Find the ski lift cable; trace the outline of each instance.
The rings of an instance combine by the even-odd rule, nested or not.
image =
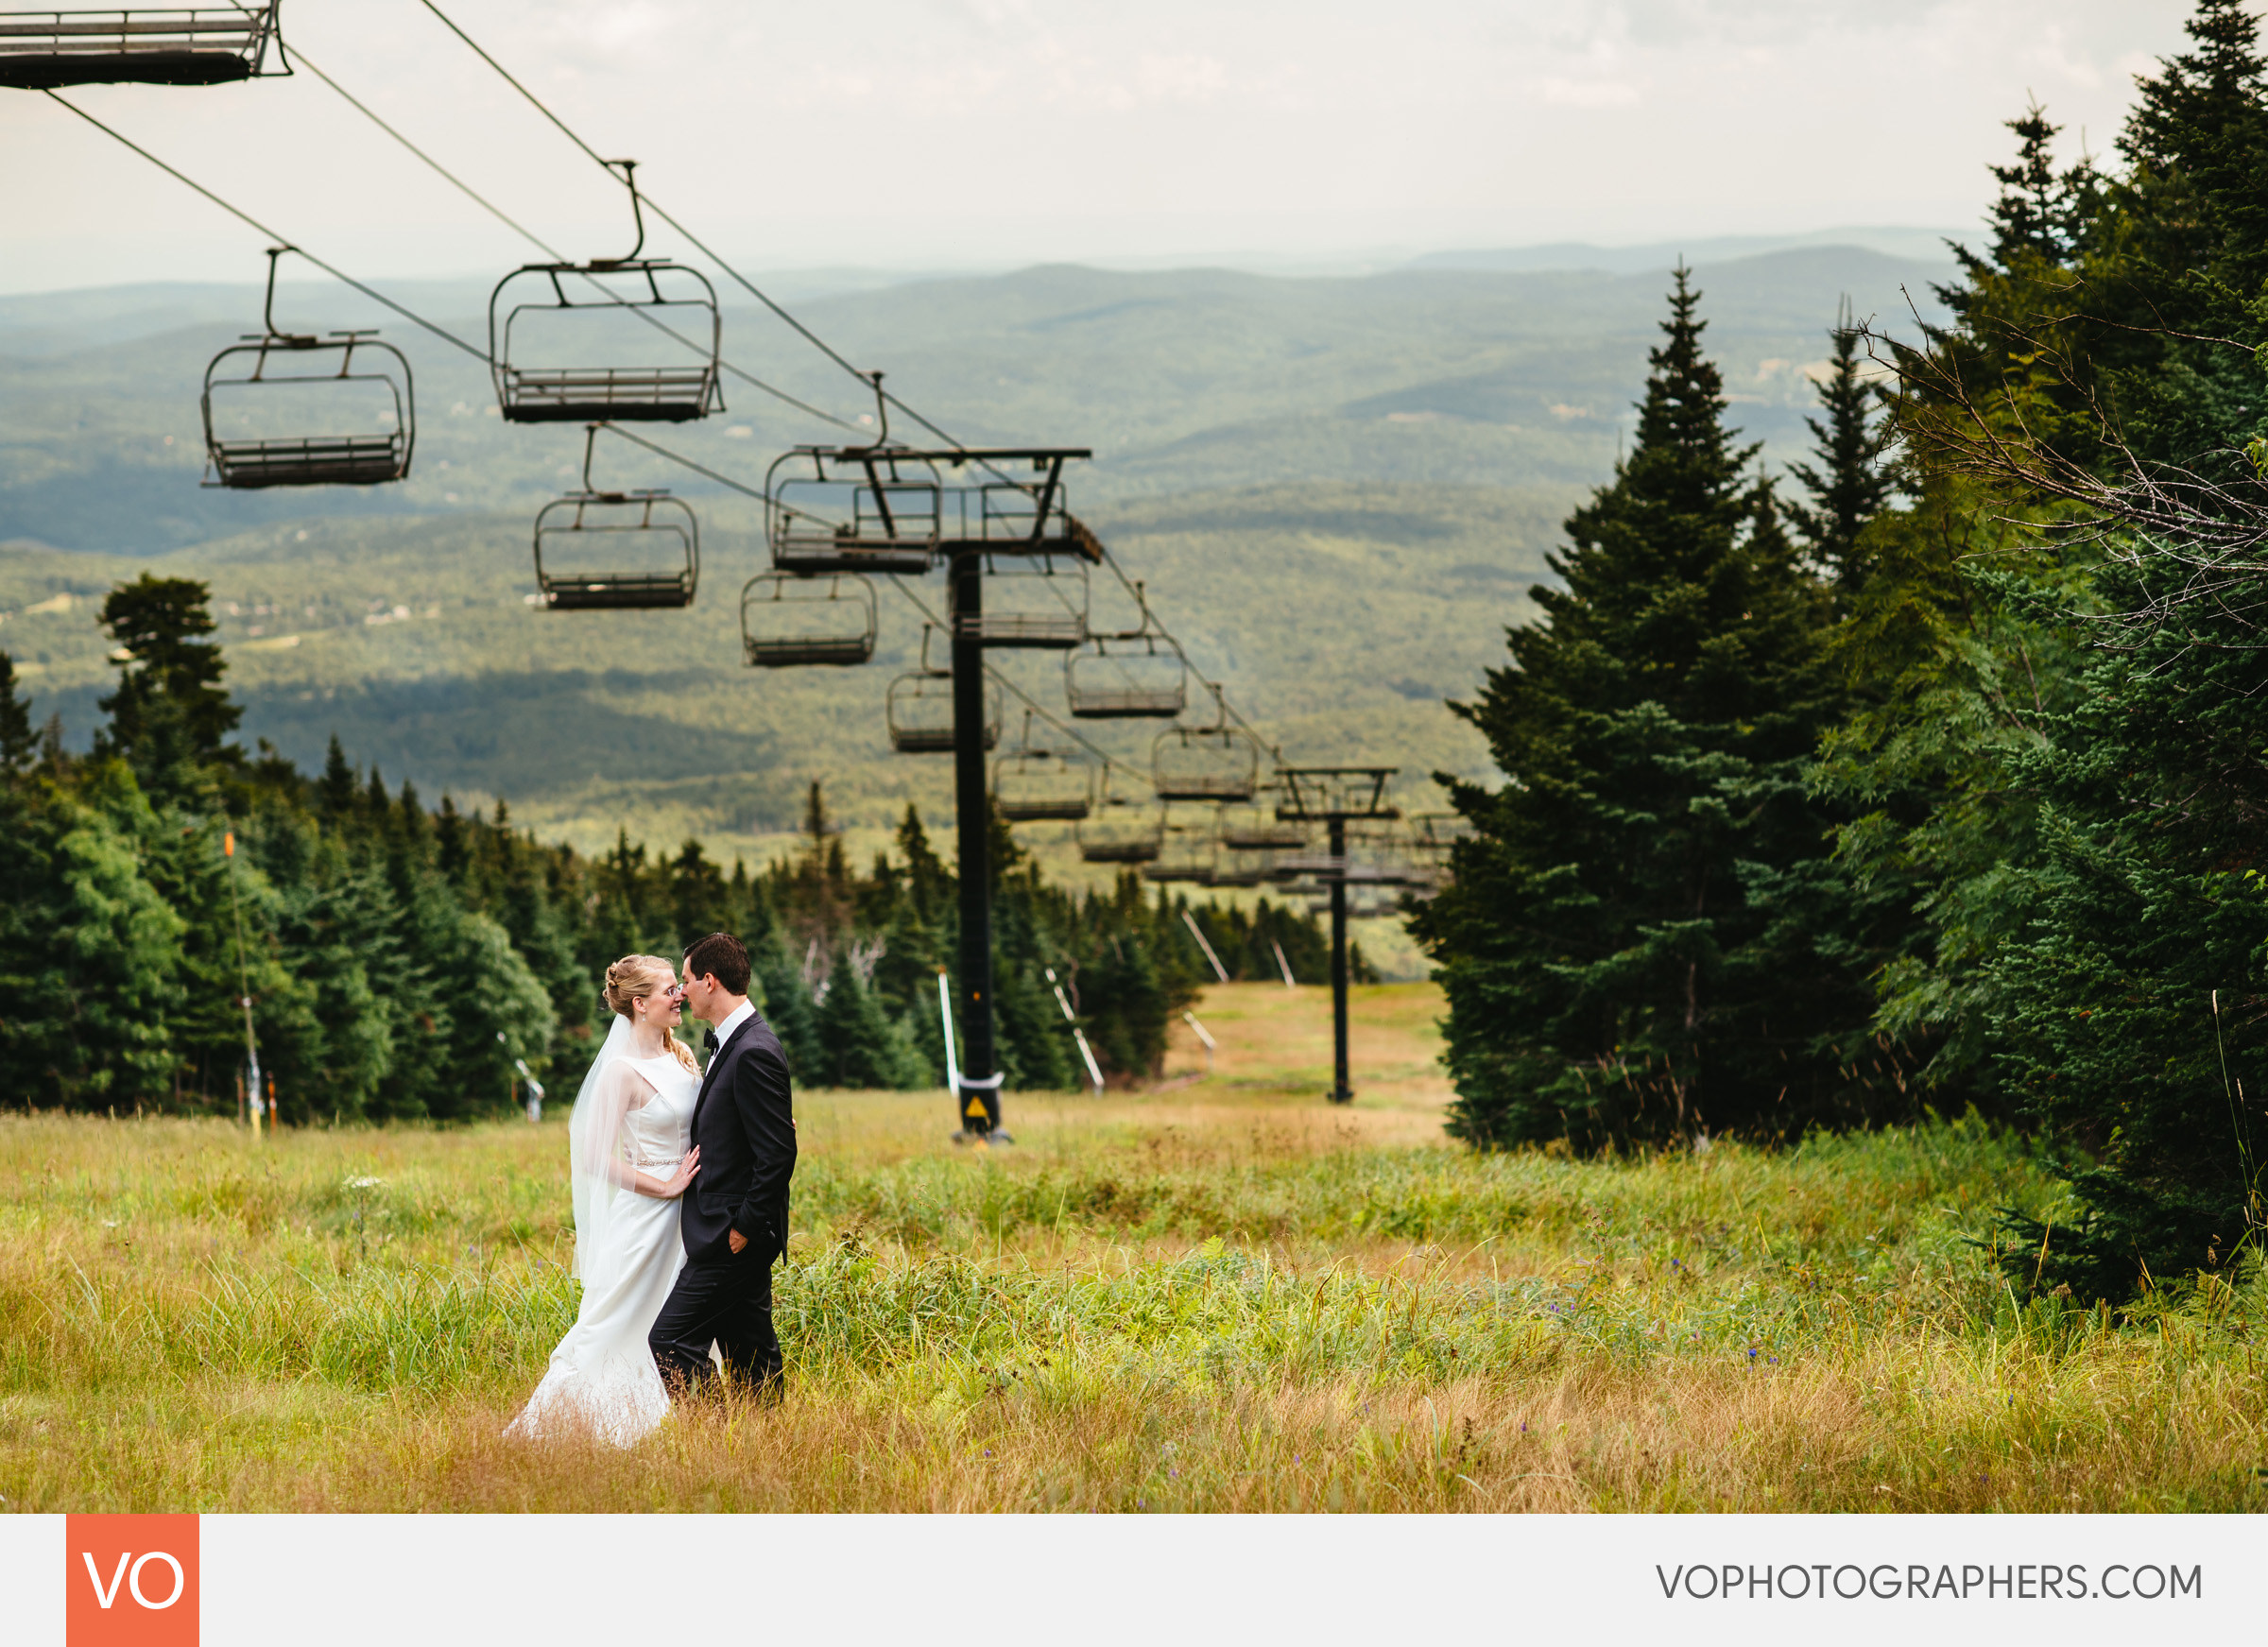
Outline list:
[[[296,58],[321,82],[459,192],[557,263],[572,261],[485,197],[359,99],[295,47]],[[856,434],[857,424],[815,406],[748,372],[729,360],[719,359],[721,368],[735,378],[805,414]],[[706,352],[701,346],[642,307],[621,299],[586,273],[582,280],[653,328],[696,352]],[[235,0],[239,10],[249,10],[241,0]]]
[[[485,364],[492,364],[487,351],[465,340],[295,244],[285,236],[201,184],[51,89],[43,94],[233,216],[276,242],[284,244],[332,277]],[[675,219],[649,199],[645,203],[732,277],[827,354],[863,382],[872,383],[871,375],[859,371],[741,276]],[[610,422],[603,425],[615,435],[746,496],[762,500],[764,492]],[[604,167],[606,163],[531,94],[457,28],[430,0],[421,1],[588,154]],[[1116,763],[1084,737],[1057,720],[1018,686],[988,664],[986,672],[1039,712],[1043,719],[1101,760],[1107,772]],[[1133,582],[1106,544],[1103,558],[1120,582],[1133,594],[1160,634],[1186,660],[1186,649],[1156,615],[1145,592]],[[1224,687],[1198,673],[1199,683],[1211,693],[1222,712],[1271,754],[1280,766],[1283,762],[1280,747],[1265,741],[1228,699]],[[544,243],[515,223],[381,121],[377,123],[467,194],[545,250]],[[822,420],[847,427],[843,420],[807,405],[734,369],[736,374]],[[958,449],[959,442],[892,395],[887,399],[926,428]],[[358,109],[364,107],[310,62],[309,69]],[[927,609],[894,576],[891,581],[928,617]]]
[[[647,208],[676,230],[792,329],[854,378],[872,387],[870,373],[859,369],[768,296],[740,275],[645,194],[640,197]],[[578,135],[567,123],[456,24],[434,0],[420,0],[434,16],[590,159],[611,176],[618,177],[610,163]]]
[[[1114,769],[1131,775],[1131,769],[1057,717],[1014,680],[988,663],[985,673],[1056,731],[1068,738],[1095,758],[1107,773]],[[613,435],[744,495],[761,500],[763,491],[722,473],[643,436],[614,424],[603,422],[598,425]],[[929,607],[898,575],[889,575],[889,582],[939,634],[951,632]]]
[[[276,243],[284,246],[329,275],[483,363],[490,361],[487,351],[467,341],[359,281],[305,249],[199,183],[54,91],[48,90],[44,94],[136,154]]]
[[[965,450],[963,443],[882,386],[878,374],[862,370],[744,275],[647,195],[641,195],[645,206],[711,260],[720,270],[842,369],[955,450]],[[612,178],[613,167],[548,106],[465,32],[434,0],[420,0],[428,10],[586,155]],[[1271,755],[1279,766],[1284,764],[1280,747],[1260,737],[1248,721],[1228,703],[1223,687],[1198,674],[1199,682],[1211,691],[1222,712]],[[1007,475],[991,464],[978,462],[1006,483],[1029,489],[1028,484]],[[1123,583],[1131,584],[1105,545],[1104,558]],[[1160,629],[1186,660],[1186,649],[1160,624]]]
[[[1131,579],[1107,543],[1101,545],[1103,560],[1144,614],[1145,625],[1155,623],[1159,634],[1171,644],[1188,665],[1188,650],[1156,614],[1143,583]],[[1225,684],[1211,680],[1190,664],[1200,685],[1212,695],[1221,712],[1268,753],[1279,768],[1285,763],[1280,746],[1263,738],[1228,698]]]
[[[762,489],[748,486],[615,423],[600,420],[596,426],[741,494],[762,501],[765,495]]]
[[[876,373],[857,367],[772,297],[757,285],[642,190],[639,196],[645,208],[685,238],[732,282],[753,297],[784,324],[868,390],[956,451],[967,450],[964,443],[882,386]],[[426,9],[593,162],[618,180],[612,165],[575,131],[567,123],[458,26],[434,0],[420,0]],[[1032,487],[979,458],[979,465],[1005,483],[1029,491]]]

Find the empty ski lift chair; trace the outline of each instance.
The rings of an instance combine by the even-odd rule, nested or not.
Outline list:
[[[172,9],[0,11],[0,87],[43,90],[81,84],[118,83],[201,86],[290,75],[278,27],[279,0],[267,4]],[[277,67],[267,67],[267,49],[275,45]]]
[[[1010,823],[1043,821],[1080,821],[1092,811],[1094,783],[1092,766],[1030,743],[1030,712],[1027,709],[1023,744],[994,763],[991,790],[994,807]]]
[[[954,678],[951,669],[933,666],[929,661],[930,627],[924,626],[920,667],[893,679],[885,695],[885,725],[893,749],[902,754],[951,754],[956,749]],[[997,746],[1001,732],[1001,695],[997,686],[988,687],[982,746],[988,751]]]
[[[1128,633],[1091,637],[1089,643],[1068,654],[1065,661],[1065,696],[1070,714],[1078,719],[1176,718],[1186,708],[1188,669],[1179,650],[1147,628]]]
[[[1141,865],[1155,862],[1162,849],[1163,810],[1146,806],[1106,793],[1091,815],[1074,827],[1082,862],[1102,864]]]
[[[1208,884],[1213,881],[1217,852],[1216,838],[1210,828],[1194,825],[1170,825],[1163,831],[1157,858],[1143,866],[1140,872],[1144,880],[1156,884]]]
[[[301,335],[278,332],[272,318],[277,263],[289,247],[270,248],[263,332],[221,351],[206,368],[200,404],[211,486],[240,489],[292,486],[386,484],[406,477],[414,448],[414,387],[409,364],[400,351],[366,330]],[[316,414],[344,423],[366,418],[373,426],[358,431],[239,436],[221,434],[232,410],[249,424],[253,413],[280,416],[288,410],[302,419]],[[355,397],[390,401],[390,413],[361,404],[347,410],[315,407],[319,401],[336,401],[353,386],[363,386]]]
[[[1221,804],[1249,802],[1259,788],[1259,746],[1247,732],[1226,724],[1225,706],[1218,724],[1207,728],[1172,727],[1161,731],[1153,746],[1153,789],[1161,801],[1207,801]]]
[[[799,447],[776,458],[766,474],[765,492],[767,540],[775,570],[794,574],[854,573],[919,575],[927,571],[939,541],[943,488],[933,464],[891,450]]]
[[[502,418],[510,422],[583,421],[686,421],[721,411],[721,315],[712,283],[698,271],[666,259],[642,257],[644,228],[632,161],[614,162],[628,187],[638,239],[628,257],[576,263],[532,263],[507,275],[490,295],[489,332],[492,375]],[[650,324],[638,329],[639,351],[691,352],[690,362],[662,354],[670,364],[599,364],[594,360],[606,323],[634,317]],[[553,340],[542,354],[567,353],[570,364],[533,364],[537,345],[528,333],[539,327]],[[574,341],[562,347],[555,339],[562,324]]]
[[[863,577],[843,575],[809,578],[768,573],[756,575],[744,588],[740,609],[745,661],[753,667],[775,668],[803,665],[853,666],[871,661],[878,630],[876,598],[872,586]]]
[[[986,555],[982,610],[955,616],[955,638],[974,641],[986,648],[1064,650],[1077,647],[1087,639],[1088,578],[1084,564],[1071,563],[1059,570],[1057,557],[1043,554],[1031,557],[1028,564],[999,567],[996,557]],[[996,608],[994,598],[1005,598],[1009,604]]]
[[[591,458],[598,424],[587,429],[582,489],[547,504],[535,520],[534,552],[540,606],[558,610],[679,609],[693,604],[698,576],[698,524],[691,506],[665,490],[601,491],[591,485]]]
[[[1249,803],[1224,806],[1220,823],[1220,837],[1224,846],[1233,850],[1269,852],[1293,850],[1305,847],[1310,837],[1309,827],[1297,821],[1286,821],[1276,817],[1272,800],[1274,791],[1263,787]]]
[[[1265,880],[1269,854],[1260,851],[1230,849],[1225,844],[1215,861],[1209,884],[1223,887],[1253,887],[1263,884]]]

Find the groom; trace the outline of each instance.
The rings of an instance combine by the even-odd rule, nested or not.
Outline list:
[[[798,1155],[789,1077],[780,1040],[747,999],[751,966],[743,944],[730,935],[713,934],[694,944],[684,954],[686,1006],[713,1027],[705,1039],[711,1055],[694,1111],[691,1136],[702,1162],[694,1185],[681,1198],[681,1228],[686,1262],[649,1333],[649,1346],[664,1382],[678,1396],[701,1386],[713,1375],[711,1342],[720,1348],[728,1377],[753,1384],[766,1400],[778,1398],[783,1361],[771,1318],[770,1268],[786,1245],[789,1183]]]

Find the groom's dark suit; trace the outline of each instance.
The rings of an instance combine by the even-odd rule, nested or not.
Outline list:
[[[680,1218],[686,1263],[649,1334],[649,1345],[666,1384],[694,1384],[713,1375],[709,1346],[715,1341],[730,1375],[764,1386],[775,1385],[783,1365],[770,1311],[770,1267],[786,1246],[790,1178],[798,1157],[789,1076],[780,1040],[761,1016],[751,1013],[712,1055],[694,1109],[691,1137],[702,1158],[695,1182],[682,1198]],[[736,1229],[747,1244],[734,1255],[728,1237]]]

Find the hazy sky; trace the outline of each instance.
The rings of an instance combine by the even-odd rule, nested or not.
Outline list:
[[[870,0],[854,7],[762,0],[448,0],[452,14],[604,153],[636,157],[652,193],[728,251],[765,269],[850,264],[928,267],[1085,259],[1280,263],[1578,238],[1608,243],[1857,225],[1958,226],[1974,221],[2010,141],[2000,126],[2034,94],[2098,152],[2110,146],[2139,72],[2179,45],[2188,0]],[[467,274],[519,261],[523,247],[308,76],[215,89],[92,87],[71,94],[81,105],[304,245],[370,277]],[[284,32],[326,71],[514,214],[577,255],[627,250],[627,212],[599,173],[412,0],[285,0]],[[40,94],[0,91],[0,291],[259,274],[261,239]]]

